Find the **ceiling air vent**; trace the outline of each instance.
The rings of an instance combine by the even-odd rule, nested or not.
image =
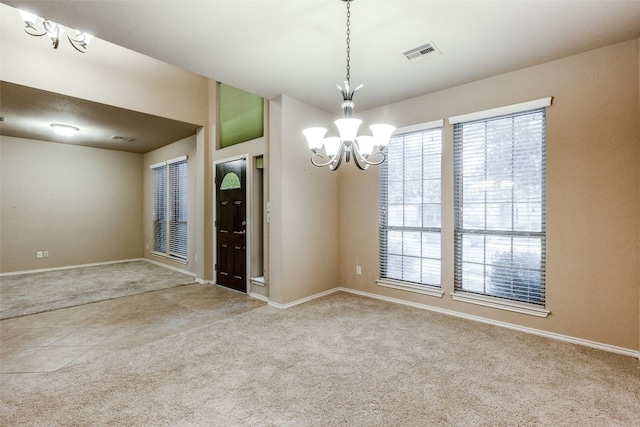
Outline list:
[[[133,140],[133,138],[126,137],[114,135],[110,137],[110,139],[119,142],[129,142]]]
[[[404,51],[403,54],[409,61],[414,62],[418,62],[429,58],[433,56],[438,56],[442,54],[438,48],[436,47],[434,43],[430,41],[430,42],[414,48]]]

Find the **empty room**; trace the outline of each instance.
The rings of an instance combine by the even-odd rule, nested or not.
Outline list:
[[[420,426],[425,425],[637,425],[640,413],[640,1],[446,1],[368,0],[54,1],[0,0],[0,425]]]

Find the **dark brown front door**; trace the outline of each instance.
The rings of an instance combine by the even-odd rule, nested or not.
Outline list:
[[[216,164],[216,204],[217,245],[216,283],[243,292],[247,292],[246,277],[246,196],[245,183],[246,159],[242,159],[223,163]]]

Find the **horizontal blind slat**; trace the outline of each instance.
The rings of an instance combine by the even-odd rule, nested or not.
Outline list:
[[[455,257],[454,277],[456,289],[537,304],[544,305],[545,257],[545,108],[454,124],[454,202],[455,230],[454,235]]]
[[[392,138],[387,149],[387,159],[379,168],[379,232],[380,278],[390,279],[420,284],[440,286],[441,278],[440,206],[441,200],[441,128],[399,134]]]
[[[186,260],[187,258],[187,162],[186,157],[181,157],[169,163],[169,204],[170,208],[169,221],[169,240],[170,244],[169,251],[169,255],[175,257]]]
[[[164,253],[166,249],[166,173],[167,169],[165,164],[160,164],[152,169],[153,203],[153,251]]]

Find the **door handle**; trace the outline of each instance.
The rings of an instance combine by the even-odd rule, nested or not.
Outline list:
[[[246,230],[241,230],[243,231],[234,231],[234,234],[241,234],[245,235],[246,234]]]

